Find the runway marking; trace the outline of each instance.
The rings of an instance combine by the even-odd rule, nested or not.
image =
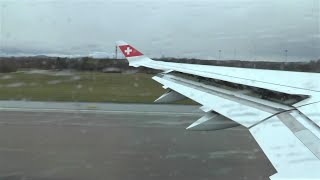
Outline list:
[[[98,110],[78,109],[49,109],[45,108],[41,109],[27,108],[13,108],[15,107],[10,108],[6,108],[0,107],[0,111],[11,111],[30,112],[51,112],[70,113],[106,113],[121,114],[125,113],[126,114],[141,114],[160,115],[187,115],[196,116],[203,115],[203,113],[199,112],[171,112],[151,111],[135,111],[115,110]]]
[[[26,152],[25,149],[19,148],[14,148],[0,147],[0,151],[13,152]]]

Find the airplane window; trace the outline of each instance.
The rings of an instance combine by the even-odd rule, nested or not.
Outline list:
[[[319,179],[320,141],[320,83],[320,0],[202,0],[198,1],[184,0],[149,1],[143,0],[0,0],[0,179],[185,179],[255,180],[304,179]]]

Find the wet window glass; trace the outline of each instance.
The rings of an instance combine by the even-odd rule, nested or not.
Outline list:
[[[319,178],[320,140],[320,83],[320,4],[319,0],[202,0],[198,1],[184,0],[149,1],[143,0],[0,0],[0,179],[191,179],[218,179],[222,180],[239,179],[261,179]]]

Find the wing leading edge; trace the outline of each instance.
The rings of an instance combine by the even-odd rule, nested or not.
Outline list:
[[[117,44],[129,62],[129,65],[137,67],[141,66],[156,69],[164,71],[152,78],[162,84],[164,88],[169,89],[169,92],[160,97],[155,101],[163,103],[172,102],[187,98],[191,99],[203,105],[200,109],[207,113],[206,115],[198,120],[187,128],[191,130],[216,130],[234,127],[240,124],[248,129],[278,172],[269,178],[273,180],[288,179],[320,179],[320,172],[315,169],[320,169],[320,127],[320,114],[318,110],[320,106],[320,86],[316,80],[320,78],[319,74],[313,73],[293,72],[224,67],[187,64],[156,61],[147,57],[130,45],[120,40]],[[275,93],[281,100],[272,98]],[[279,77],[291,77],[285,79]],[[251,90],[244,90],[247,88]]]

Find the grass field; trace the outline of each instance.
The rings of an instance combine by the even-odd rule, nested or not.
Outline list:
[[[91,102],[114,102],[145,103],[151,103],[162,94],[166,91],[161,86],[161,85],[151,79],[152,75],[148,74],[131,74],[109,73],[87,72],[81,72],[63,73],[48,71],[20,71],[22,72],[0,74],[0,99],[5,100],[22,100],[45,101],[68,101]]]

